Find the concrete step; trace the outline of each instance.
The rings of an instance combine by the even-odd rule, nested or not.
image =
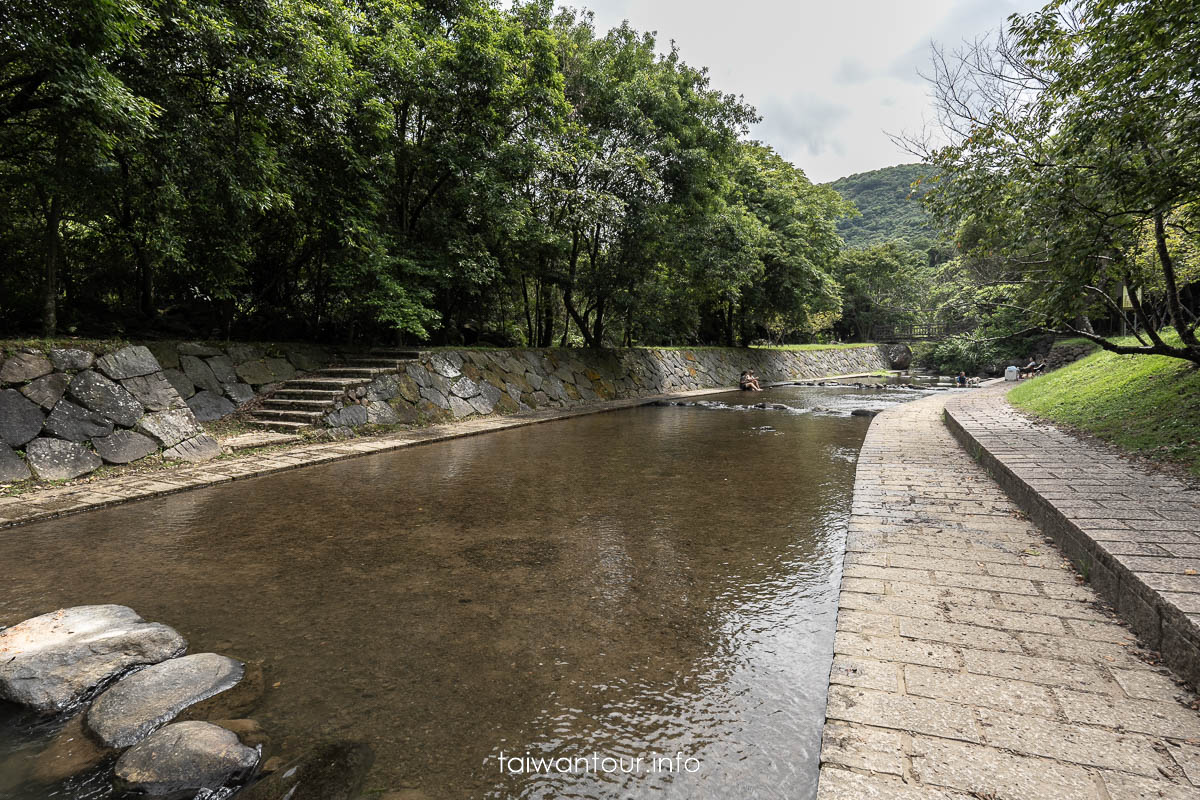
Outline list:
[[[250,427],[261,430],[266,430],[292,434],[296,434],[310,426],[308,423],[279,420],[270,420],[250,419],[245,422]]]
[[[392,358],[400,360],[415,360],[420,358],[421,351],[416,349],[394,348],[374,348],[367,354],[371,357],[388,358]]]
[[[357,377],[332,377],[319,375],[312,377],[288,380],[281,385],[280,389],[284,391],[296,390],[331,390],[339,392],[347,388],[363,385],[370,382],[369,378]]]
[[[321,377],[340,378],[357,378],[370,379],[382,374],[386,373],[393,370],[376,368],[356,367],[335,367],[319,370],[316,374]]]
[[[274,397],[263,402],[262,410],[304,410],[319,411],[323,409],[332,410],[336,398],[321,399],[317,400]]]
[[[251,413],[252,419],[260,421],[269,421],[273,422],[280,421],[297,422],[307,424],[317,424],[325,414],[320,411],[289,410],[279,409],[261,409]]]
[[[416,359],[401,359],[377,357],[360,357],[348,359],[344,362],[344,367],[359,368],[374,368],[389,371],[400,370],[409,363],[411,363]]]
[[[343,395],[343,390],[339,389],[301,389],[285,388],[275,392],[271,399],[320,400],[325,400],[333,402]]]

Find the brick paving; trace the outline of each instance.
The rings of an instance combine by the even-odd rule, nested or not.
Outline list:
[[[1178,800],[1200,798],[1200,714],[1188,705],[1195,697],[1147,652],[1063,557],[951,434],[941,418],[946,404],[986,397],[987,389],[968,393],[938,394],[882,413],[872,425],[860,455],[846,552],[821,763],[818,800]]]
[[[1131,625],[1143,642],[1162,651],[1165,662],[1195,687],[1200,685],[1200,492],[1171,476],[1150,473],[1102,443],[1082,440],[1058,428],[1015,410],[1006,400],[1003,385],[950,401],[947,405],[947,424],[1039,527],[1053,537],[1074,564]]]

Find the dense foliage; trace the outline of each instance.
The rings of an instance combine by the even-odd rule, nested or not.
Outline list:
[[[1200,8],[1188,0],[1056,0],[1037,13],[1012,17],[1005,32],[952,55],[935,50],[934,93],[948,145],[918,144],[938,178],[927,199],[936,216],[955,233],[958,250],[953,284],[961,309],[973,308],[1012,333],[1028,327],[1084,336],[1115,352],[1164,355],[1200,363],[1200,227],[1200,68],[1194,54],[1200,49]],[[1114,337],[1123,327],[1136,333],[1132,343]],[[1173,341],[1160,333],[1169,327],[1179,332]]]
[[[738,98],[711,90],[706,74],[627,26],[598,34],[587,14],[555,10],[550,0],[501,4],[492,0],[40,0],[0,6],[0,326],[10,332],[130,333],[155,331],[221,336],[597,345],[805,339],[837,319],[842,297],[832,272],[841,244],[835,223],[850,207],[830,188],[817,186],[767,147],[743,138],[755,112]]]
[[[839,230],[848,247],[866,247],[887,242],[906,243],[914,250],[927,250],[937,237],[930,223],[929,215],[922,202],[925,192],[924,179],[929,175],[929,167],[924,164],[906,164],[883,168],[838,179],[829,185],[843,197],[854,203],[859,212],[858,216],[843,218],[838,224]]]

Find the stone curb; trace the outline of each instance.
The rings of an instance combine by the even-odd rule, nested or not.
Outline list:
[[[49,494],[43,492],[14,498],[0,498],[0,530],[83,512],[224,483],[413,446],[581,416],[649,405],[659,401],[702,396],[737,391],[736,385],[607,401],[596,401],[566,409],[547,409],[511,415],[479,417],[453,423],[371,437],[326,443],[299,445],[289,449],[146,475],[118,476]],[[832,375],[818,380],[840,380],[861,375]]]
[[[992,476],[1012,499],[1046,534],[1053,538],[1070,561],[1133,629],[1146,645],[1160,651],[1166,664],[1194,689],[1200,689],[1200,625],[1176,604],[1147,583],[1147,574],[1129,566],[1122,555],[1113,553],[1084,529],[1086,522],[1074,517],[1055,500],[1047,498],[1018,473],[1019,466],[1007,462],[986,446],[987,435],[992,433],[966,414],[964,406],[970,399],[956,399],[945,405],[944,422],[951,433]],[[1140,523],[1146,531],[1154,521],[1126,519],[1125,525]]]

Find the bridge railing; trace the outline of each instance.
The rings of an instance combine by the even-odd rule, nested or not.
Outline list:
[[[871,331],[871,339],[875,341],[899,341],[937,339],[945,338],[952,335],[966,332],[974,329],[975,323],[968,321],[960,321],[952,323],[917,323],[887,326],[874,326]]]

